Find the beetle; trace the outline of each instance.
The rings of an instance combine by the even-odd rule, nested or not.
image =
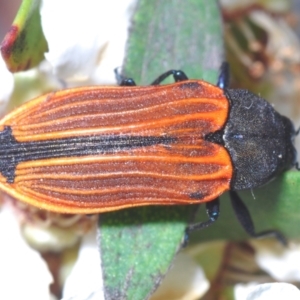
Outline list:
[[[189,80],[183,71],[171,70],[161,75],[150,86],[136,86],[132,79],[123,77],[120,86],[98,86],[73,88],[50,93],[39,97],[24,104],[7,115],[0,122],[0,189],[19,200],[43,209],[63,213],[80,213],[85,214],[106,212],[131,207],[147,205],[165,205],[206,203],[208,221],[188,226],[189,230],[205,228],[219,217],[219,195],[229,190],[232,205],[238,218],[246,231],[252,236],[275,234],[282,242],[285,238],[277,231],[267,231],[256,233],[249,213],[236,191],[254,188],[265,184],[284,171],[296,165],[296,152],[293,143],[296,132],[290,120],[276,112],[268,102],[249,91],[228,88],[229,76],[228,65],[224,62],[216,86],[201,80]],[[159,84],[171,74],[176,83],[165,85]]]

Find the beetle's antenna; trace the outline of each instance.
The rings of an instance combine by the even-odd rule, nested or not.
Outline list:
[[[230,68],[228,62],[224,61],[221,65],[219,73],[218,80],[216,85],[222,89],[228,88],[229,87],[230,79]]]

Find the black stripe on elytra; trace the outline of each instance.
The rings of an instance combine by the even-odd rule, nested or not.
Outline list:
[[[176,138],[167,136],[133,136],[119,135],[121,136],[105,135],[101,136],[97,135],[74,137],[41,141],[25,142],[18,142],[12,134],[12,130],[8,125],[0,134],[0,171],[6,179],[8,183],[13,183],[15,178],[15,170],[18,163],[22,162],[42,159],[66,157],[91,155],[96,154],[108,154],[131,149],[156,145],[168,145],[173,144],[176,140]]]

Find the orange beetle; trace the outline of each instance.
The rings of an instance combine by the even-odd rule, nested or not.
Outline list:
[[[23,105],[0,120],[0,189],[17,199],[40,208],[63,213],[97,213],[144,205],[163,205],[207,203],[207,210],[210,220],[190,228],[202,228],[215,221],[219,213],[218,196],[231,189],[231,198],[239,219],[246,222],[245,229],[252,235],[256,236],[249,213],[234,190],[256,187],[266,183],[283,171],[295,165],[296,153],[293,144],[295,130],[290,120],[280,115],[263,99],[247,91],[226,89],[228,68],[224,63],[217,87],[201,80],[188,80],[183,72],[172,70],[163,74],[149,86],[135,86],[133,79],[124,79],[120,87],[102,86],[77,88],[50,93],[37,98]],[[176,83],[165,85],[157,85],[169,75],[173,75]]]

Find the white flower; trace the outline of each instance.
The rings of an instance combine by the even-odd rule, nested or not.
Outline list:
[[[52,299],[49,290],[49,286],[52,282],[52,277],[45,262],[42,258],[40,254],[28,246],[21,235],[20,229],[13,212],[9,205],[5,204],[1,207],[0,220],[0,237],[1,241],[0,270],[0,280],[1,284],[0,293],[0,299],[29,299],[31,300]]]
[[[285,283],[269,283],[256,285],[252,283],[253,284],[245,285],[240,284],[235,287],[235,299],[238,300],[281,300],[283,299],[296,300],[300,299],[300,292],[297,287],[291,284]]]
[[[108,1],[104,0],[43,0],[41,8],[41,17],[43,30],[49,47],[49,51],[46,55],[46,59],[52,64],[54,74],[71,85],[78,85],[81,81],[81,85],[89,83],[99,83],[116,84],[114,69],[122,65],[125,53],[125,49],[128,32],[129,22],[136,0],[112,0]]]
[[[187,299],[193,300],[199,299],[206,293],[209,288],[210,284],[205,275],[201,267],[188,255],[183,253],[179,253],[175,258],[171,267],[169,271],[156,292],[152,295],[151,300],[155,300],[174,299],[172,300]]]
[[[253,241],[252,244],[256,250],[255,258],[258,265],[265,271],[275,279],[279,281],[300,281],[300,245],[298,244],[289,245],[289,247],[283,247],[275,241],[272,246],[270,243],[264,243],[261,241]]]
[[[103,290],[103,282],[102,277],[100,255],[96,238],[96,230],[92,230],[87,234],[85,235],[82,241],[79,252],[78,258],[69,276],[66,281],[63,292],[63,299],[68,300],[66,299],[79,300],[85,299],[96,300],[100,300],[104,299]]]

